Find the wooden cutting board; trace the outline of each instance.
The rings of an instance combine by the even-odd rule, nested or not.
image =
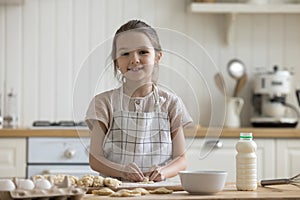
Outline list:
[[[183,189],[180,183],[178,182],[163,181],[161,182],[157,182],[149,184],[147,183],[142,183],[128,182],[124,182],[117,188],[111,188],[112,190],[117,191],[123,189],[128,189],[143,188],[149,190],[153,190],[162,187],[164,187],[170,190],[177,191],[183,191]],[[87,193],[91,193],[92,190],[100,189],[104,187],[91,187],[89,188]]]

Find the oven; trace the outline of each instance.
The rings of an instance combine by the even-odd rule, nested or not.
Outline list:
[[[88,159],[90,138],[63,138],[41,137],[29,137],[27,143],[27,177],[29,178],[34,175],[53,174],[68,174],[81,177],[86,174],[92,174],[96,175],[97,173],[90,168]]]

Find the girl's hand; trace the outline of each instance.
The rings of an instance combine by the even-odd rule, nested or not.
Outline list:
[[[133,162],[134,163],[130,163],[124,167],[126,168],[122,169],[124,170],[124,178],[125,178],[131,181],[139,182],[143,181],[144,177],[144,176],[142,172],[138,166]]]
[[[165,180],[165,177],[162,171],[162,167],[160,167],[156,165],[154,165],[150,170],[150,172],[146,173],[146,176],[149,177],[149,181],[153,181],[157,182]]]

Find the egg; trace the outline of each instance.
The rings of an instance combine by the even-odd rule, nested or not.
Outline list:
[[[17,182],[17,188],[19,189],[28,190],[32,190],[35,186],[32,180],[28,179],[18,179]]]
[[[39,179],[35,181],[35,188],[38,189],[50,189],[52,186],[50,182],[51,181],[49,181],[46,179]]]
[[[16,187],[12,180],[8,179],[0,179],[0,191],[11,191],[16,189]]]

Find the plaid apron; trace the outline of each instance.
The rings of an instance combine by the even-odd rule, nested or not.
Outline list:
[[[124,165],[134,162],[138,165],[143,172],[148,172],[153,165],[163,165],[172,159],[172,143],[170,130],[169,117],[167,113],[160,112],[160,99],[158,94],[158,90],[154,85],[154,90],[153,92],[155,101],[154,112],[128,111],[123,110],[121,102],[120,110],[114,111],[113,116],[112,125],[104,140],[103,145],[104,156],[110,161]],[[121,88],[120,97],[122,103],[123,100],[123,91]]]

